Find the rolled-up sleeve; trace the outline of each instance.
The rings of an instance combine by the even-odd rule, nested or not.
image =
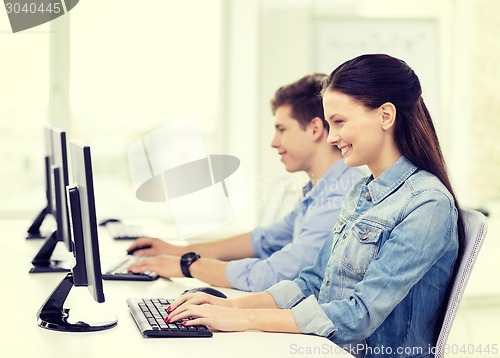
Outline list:
[[[300,330],[304,333],[313,334],[326,337],[332,336],[337,330],[333,323],[327,315],[324,310],[315,297],[311,295],[292,308],[292,312],[296,323]],[[310,318],[314,317],[314,319]]]
[[[304,333],[314,334],[327,337],[331,336],[336,330],[336,328],[314,296],[305,297],[299,286],[294,281],[281,281],[281,282],[269,288],[266,292],[270,293],[279,308],[284,309],[291,309],[295,321],[300,330]]]
[[[265,291],[272,295],[274,300],[279,308],[284,309],[290,308],[294,306],[299,302],[305,298],[300,288],[295,282],[286,280],[280,282]]]

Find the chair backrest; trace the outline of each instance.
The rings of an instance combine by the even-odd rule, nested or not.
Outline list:
[[[459,265],[452,285],[447,306],[439,336],[436,344],[435,357],[440,358],[444,357],[445,346],[455,317],[467,283],[478,254],[487,231],[487,221],[485,216],[477,211],[466,209],[462,209],[462,213],[465,227],[465,236],[464,245],[462,253],[462,257],[459,257],[457,263]]]

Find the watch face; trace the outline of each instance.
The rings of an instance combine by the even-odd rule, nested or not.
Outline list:
[[[184,254],[180,260],[189,265],[193,262],[197,260],[200,256],[197,253],[191,252]]]

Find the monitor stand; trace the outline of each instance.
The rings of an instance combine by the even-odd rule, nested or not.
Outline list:
[[[54,231],[46,240],[41,248],[31,262],[33,266],[28,273],[35,273],[58,272],[66,272],[70,271],[70,264],[65,261],[55,260],[51,259],[52,254],[59,240],[58,241],[57,231]]]
[[[79,312],[84,317],[76,317],[71,313],[69,308],[64,308],[64,304],[71,290],[74,286],[73,277],[73,273],[68,273],[48,298],[37,314],[37,320],[40,327],[52,330],[70,332],[83,332],[98,331],[112,328],[117,325],[117,320],[116,316],[99,312],[99,316],[94,318],[95,312]],[[92,317],[91,321],[88,317]]]
[[[40,228],[45,218],[48,214],[48,208],[46,207],[42,209],[28,229],[26,239],[30,240],[31,239],[46,239],[50,234],[50,232],[42,232],[41,233]]]

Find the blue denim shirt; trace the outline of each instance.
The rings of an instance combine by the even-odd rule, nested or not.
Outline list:
[[[410,357],[431,356],[437,329],[437,314],[442,303],[458,252],[457,213],[453,198],[441,182],[433,175],[416,167],[403,156],[376,179],[365,178],[355,185],[346,198],[338,220],[329,238],[321,249],[313,265],[303,270],[295,281],[282,281],[268,290],[280,308],[291,308],[296,323],[302,332],[325,336],[338,345],[350,344],[357,356],[378,357]]]
[[[310,181],[304,188],[304,194],[297,206],[293,211],[281,220],[269,226],[257,228],[251,232],[251,241],[255,258],[248,258],[229,262],[226,268],[226,277],[234,288],[247,291],[263,291],[281,280],[296,278],[303,268],[312,265],[321,247],[326,240],[340,211],[343,200],[352,187],[364,174],[360,169],[347,167],[342,159],[334,163],[314,187]]]

